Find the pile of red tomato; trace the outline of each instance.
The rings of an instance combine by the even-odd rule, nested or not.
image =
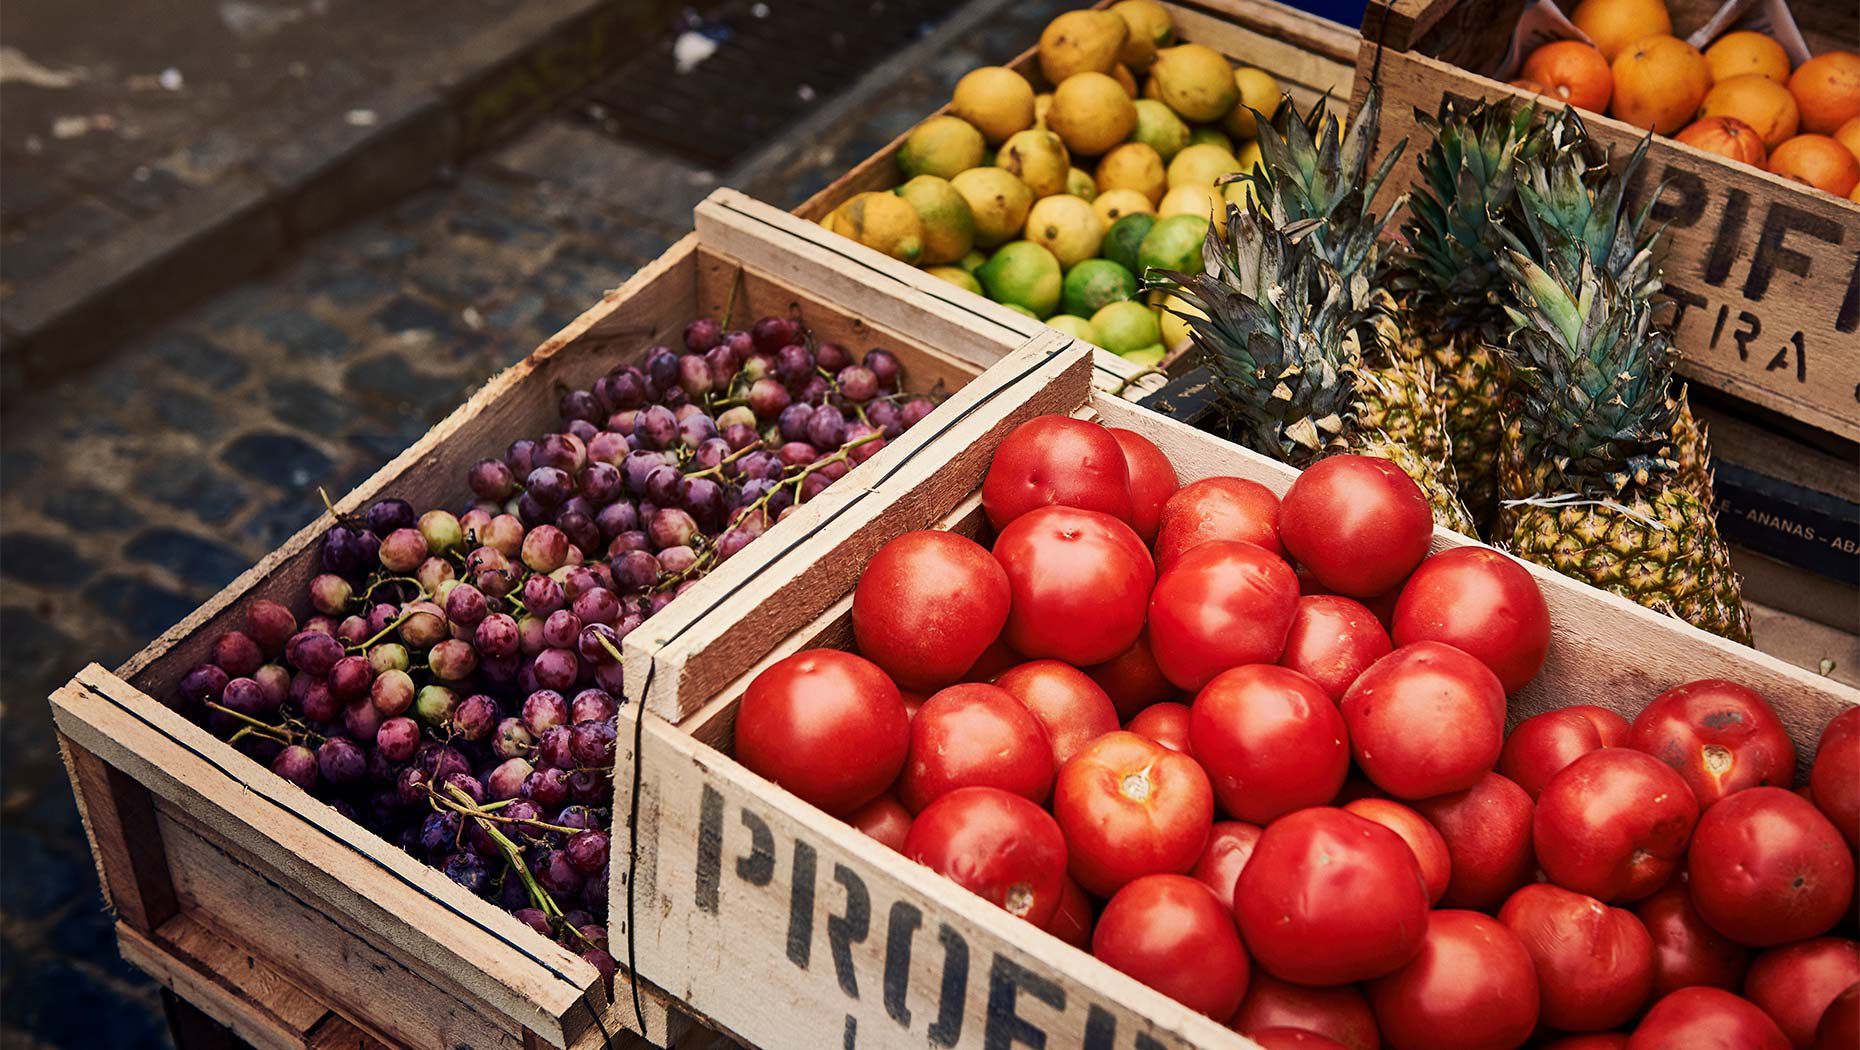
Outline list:
[[[1550,645],[1549,610],[1528,570],[1486,547],[1463,547],[1427,557],[1433,518],[1421,491],[1386,460],[1338,455],[1307,469],[1281,499],[1251,480],[1212,477],[1181,487],[1166,456],[1140,434],[1047,415],[1018,427],[997,450],[981,491],[993,549],[946,531],[905,534],[878,551],[859,579],[852,610],[858,652],[807,650],[771,666],[748,687],[736,721],[736,756],[750,768],[1012,913],[1268,1047],[1464,1047],[1655,1048],[1860,1046],[1860,952],[1852,910],[1860,824],[1860,708],[1828,724],[1806,787],[1795,792],[1796,758],[1789,734],[1761,695],[1728,680],[1685,683],[1657,696],[1633,719],[1580,702],[1527,719],[1506,736],[1506,698],[1537,675]]]

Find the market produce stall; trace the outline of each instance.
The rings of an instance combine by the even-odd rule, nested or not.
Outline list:
[[[1208,1047],[1517,1045],[1552,1035],[1646,1048],[1696,1045],[1706,1027],[1736,1027],[1753,1047],[1833,1045],[1860,1022],[1860,944],[1850,940],[1860,822],[1860,690],[1748,643],[1793,621],[1753,616],[1721,522],[1715,450],[1677,373],[1852,438],[1855,411],[1699,349],[1665,303],[1686,288],[1687,226],[1635,203],[1645,179],[1704,155],[1494,87],[1486,104],[1399,74],[1452,68],[1412,46],[1451,29],[1450,2],[1371,9],[1383,64],[1337,33],[1264,2],[1123,3],[1063,15],[1012,68],[999,68],[793,215],[721,189],[695,211],[696,229],[121,669],[85,668],[51,703],[124,955],[255,1046],[584,1047],[736,1040],[755,1047]],[[977,262],[988,187],[1028,200]],[[1035,213],[1064,198],[1100,233],[1089,251]],[[1778,199],[1810,190],[1744,172]],[[1171,161],[1148,141],[1181,128]]]

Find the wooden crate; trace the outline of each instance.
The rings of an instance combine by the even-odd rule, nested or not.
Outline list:
[[[1223,53],[1235,63],[1263,69],[1274,75],[1302,109],[1327,99],[1341,115],[1352,84],[1360,37],[1356,31],[1272,0],[1164,0],[1182,40],[1203,44]],[[1043,326],[1039,322],[845,238],[829,235],[842,251],[988,323],[1027,336]],[[793,214],[814,223],[857,193],[894,188],[903,181],[895,159],[909,133],[905,132],[796,208]],[[1031,47],[1008,64],[1038,86],[1044,84],[1037,60],[1037,47]],[[1116,359],[1105,367],[1128,378],[1141,370]],[[1093,6],[1108,7],[1114,0],[1100,0]],[[946,105],[927,117],[948,112]]]
[[[115,672],[92,665],[52,697],[56,724],[125,957],[247,1040],[262,1047],[323,1046],[333,1033],[357,1032],[379,1045],[520,1048],[605,1046],[644,1019],[647,1035],[662,1046],[684,1024],[662,993],[642,985],[640,1012],[623,977],[617,1001],[610,1001],[591,966],[271,773],[161,703],[222,632],[241,626],[243,606],[262,596],[304,609],[304,583],[317,571],[315,544],[332,519],[324,514]],[[796,265],[769,274],[694,232],[523,360],[494,379],[421,440],[335,504],[336,513],[356,512],[377,497],[398,496],[420,507],[455,505],[471,462],[501,453],[510,440],[554,429],[560,389],[584,385],[654,342],[674,341],[688,319],[704,314],[740,324],[766,313],[795,315],[818,336],[859,350],[882,345],[898,354],[911,390],[957,390],[1003,352],[999,342],[930,316],[881,307],[871,287]],[[882,470],[920,442],[907,435],[778,525],[661,613],[668,623],[757,577],[856,494],[860,472]],[[896,325],[868,321],[868,305]]]
[[[1640,174],[1638,192],[1663,185],[1653,216],[1667,227],[1666,289],[1680,306],[1676,331],[1684,373],[1699,382],[1848,439],[1860,441],[1860,205],[1656,135]],[[1406,137],[1411,145],[1384,192],[1403,193],[1419,176],[1413,159],[1428,136],[1414,119],[1414,109],[1433,114],[1443,98],[1530,98],[1529,94],[1468,70],[1491,68],[1504,53],[1526,0],[1372,0],[1366,14],[1352,103],[1359,107],[1373,78],[1383,87],[1382,148]],[[1814,53],[1860,45],[1860,23],[1851,0],[1791,0],[1789,5]],[[1584,124],[1620,157],[1647,133],[1610,117],[1583,112]],[[1678,34],[1693,32],[1719,5],[1719,0],[1675,0],[1671,5]]]
[[[884,542],[908,530],[939,526],[986,537],[978,486],[993,450],[1017,422],[1039,412],[1065,412],[1140,431],[1166,451],[1184,483],[1217,474],[1250,478],[1283,493],[1297,472],[1175,420],[1091,389],[1088,362],[1074,347],[1028,346],[970,386],[1003,389],[964,418],[948,418],[932,452],[880,486],[881,503],[862,520],[836,523],[811,537],[808,558],[834,567],[807,588],[720,610],[716,644],[668,647],[659,658],[708,665],[677,726],[650,714],[622,723],[619,796],[638,841],[630,878],[612,882],[616,942],[641,973],[707,1021],[767,1050],[852,1046],[1164,1048],[1241,1048],[1254,1044],[975,897],[747,771],[728,756],[736,707],[749,682],[766,666],[804,648],[849,646],[851,593],[858,571]],[[1531,564],[1551,610],[1556,635],[1543,672],[1511,702],[1511,721],[1578,700],[1629,713],[1671,684],[1720,675],[1747,683],[1773,701],[1794,736],[1805,771],[1822,724],[1859,700],[1860,692]],[[1475,542],[1437,528],[1435,550]],[[767,652],[753,660],[744,633]]]

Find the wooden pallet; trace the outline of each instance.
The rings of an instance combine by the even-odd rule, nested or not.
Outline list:
[[[617,773],[623,824],[638,835],[628,879],[613,882],[612,914],[637,972],[681,1001],[697,1016],[767,1050],[812,1050],[822,1046],[971,1048],[1025,1045],[1233,1050],[1255,1044],[975,897],[749,772],[729,757],[734,713],[746,687],[763,668],[803,648],[850,646],[850,598],[859,570],[885,541],[909,530],[941,527],[987,538],[977,494],[988,459],[1014,425],[1035,413],[1060,412],[1139,431],[1166,451],[1183,482],[1220,475],[1246,477],[1283,493],[1297,471],[1167,417],[1092,389],[1090,358],[1075,344],[1049,340],[1024,347],[970,385],[974,409],[944,419],[929,450],[879,485],[857,509],[811,536],[805,558],[834,568],[778,595],[742,596],[716,611],[709,639],[678,641],[661,651],[658,664],[704,668],[682,678],[678,725],[651,714],[623,716]],[[1719,676],[1747,683],[1770,699],[1790,730],[1805,770],[1827,719],[1860,701],[1859,691],[1528,563],[1549,604],[1555,633],[1544,671],[1510,702],[1511,722],[1579,699],[1631,714],[1660,691],[1681,682]],[[1437,528],[1436,550],[1476,542]]]
[[[334,1033],[388,1046],[576,1048],[627,1044],[629,1028],[665,1046],[686,1024],[667,997],[646,983],[609,998],[590,965],[278,777],[163,705],[187,670],[204,660],[215,637],[242,624],[242,609],[254,598],[278,599],[306,616],[304,583],[317,571],[315,545],[332,520],[326,513],[113,673],[93,664],[51,697],[59,736],[125,957],[241,1037],[260,1047],[325,1046]],[[674,341],[687,321],[703,314],[741,325],[763,314],[795,315],[821,339],[897,352],[910,389],[956,391],[1003,352],[999,342],[962,326],[876,302],[872,285],[792,266],[776,274],[745,263],[701,233],[692,233],[521,362],[498,376],[422,439],[334,505],[344,515],[391,494],[423,507],[455,504],[471,462],[501,453],[510,440],[555,428],[559,390],[584,385],[654,343]],[[802,507],[660,614],[667,623],[691,617],[711,593],[726,593],[759,576],[826,520],[860,482],[850,481]],[[902,439],[858,469],[882,470],[913,444]],[[627,639],[628,652],[651,653],[640,636]]]
[[[1641,189],[1664,185],[1653,217],[1666,225],[1665,288],[1682,307],[1675,324],[1683,374],[1703,384],[1842,437],[1860,441],[1860,205],[1656,135],[1643,165]],[[1504,53],[1525,0],[1371,0],[1363,24],[1366,44],[1358,58],[1352,105],[1360,106],[1373,78],[1383,87],[1382,147],[1410,139],[1409,155],[1388,181],[1386,194],[1404,193],[1418,176],[1413,157],[1426,138],[1413,110],[1435,113],[1443,97],[1529,99],[1530,95],[1469,70],[1491,68]],[[1789,5],[1814,53],[1860,46],[1860,23],[1851,0],[1791,0]],[[1584,112],[1582,121],[1619,156],[1631,150],[1647,133],[1613,118]],[[1720,0],[1672,0],[1676,31],[1683,35],[1701,26]]]

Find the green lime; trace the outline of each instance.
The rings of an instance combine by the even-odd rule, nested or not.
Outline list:
[[[1218,146],[1230,153],[1234,152],[1233,140],[1226,134],[1217,128],[1206,126],[1198,126],[1191,131],[1188,138],[1188,145],[1209,144]]]
[[[1119,264],[1134,275],[1141,276],[1139,248],[1145,237],[1158,221],[1154,214],[1138,212],[1124,215],[1111,225],[1101,245],[1101,252],[1104,257]]]
[[[1096,312],[1089,321],[1100,337],[1098,345],[1112,352],[1122,354],[1134,352],[1161,342],[1160,325],[1153,310],[1139,301],[1127,300],[1108,304]]]
[[[1159,366],[1165,358],[1165,347],[1158,343],[1118,355],[1123,359],[1146,368]]]
[[[1012,311],[1036,320],[1040,320],[1039,316],[1030,309],[1017,303],[1008,302],[1004,302],[1000,304]]]
[[[1062,306],[1064,312],[1082,317],[1089,317],[1106,304],[1135,297],[1138,283],[1128,269],[1110,259],[1096,258],[1081,261],[1066,273],[1063,285]]]
[[[972,249],[955,264],[972,275],[987,261],[987,256],[978,249]]]
[[[1022,239],[1004,245],[975,273],[987,295],[995,301],[1024,307],[1036,316],[1042,317],[1055,313],[1062,292],[1062,273],[1058,261],[1047,248]]]
[[[962,289],[978,294],[984,294],[980,284],[970,272],[957,266],[932,266],[924,268],[926,272]]]
[[[1074,338],[1097,345],[1098,340],[1096,330],[1084,317],[1063,313],[1045,319],[1046,324]]]
[[[1202,245],[1209,228],[1209,221],[1200,215],[1178,214],[1162,218],[1144,237],[1139,248],[1139,275],[1151,268],[1176,271],[1189,276],[1202,272]]]

